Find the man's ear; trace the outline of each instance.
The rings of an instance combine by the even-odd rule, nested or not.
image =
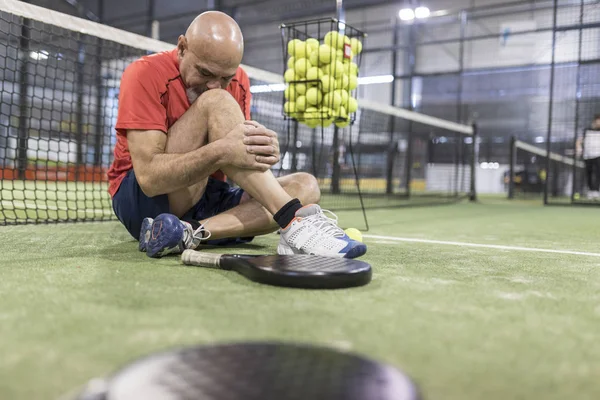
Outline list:
[[[180,35],[178,38],[177,47],[177,52],[179,57],[183,57],[185,52],[186,50],[187,52],[187,40],[184,35]]]

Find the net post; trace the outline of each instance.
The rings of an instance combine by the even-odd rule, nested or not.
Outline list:
[[[28,106],[27,95],[29,87],[29,54],[30,32],[30,19],[24,18],[22,22],[20,39],[19,44],[19,49],[21,53],[20,57],[19,96],[19,114],[18,135],[17,154],[16,167],[20,180],[25,180],[28,161],[27,156],[28,141],[29,137],[28,122],[29,107]]]
[[[290,171],[293,173],[297,172],[297,154],[298,150],[297,146],[298,138],[298,121],[294,119],[293,122],[293,140],[292,147],[291,162]],[[289,148],[289,143],[288,146]]]
[[[331,182],[331,192],[334,194],[340,194],[340,176],[339,153],[339,128],[335,125],[334,131],[333,142],[332,147],[333,145],[333,157],[332,166],[333,168]]]
[[[473,143],[471,161],[470,170],[471,168],[470,181],[470,189],[469,200],[473,202],[477,201],[476,184],[476,170],[478,154],[477,148],[478,148],[477,142],[478,136],[478,131],[477,124],[473,122],[472,126],[473,130]]]
[[[547,139],[546,149],[547,153],[546,168],[546,179],[544,183],[544,198],[543,196],[544,205],[548,205],[548,196],[549,184],[548,180],[551,166],[550,159],[551,147],[552,125],[553,118],[554,92],[556,57],[557,26],[558,12],[558,0],[553,0],[553,13],[552,36],[551,67],[550,71],[549,106],[548,118]]]
[[[517,140],[515,136],[512,136],[510,141],[509,164],[509,170],[508,195],[508,199],[514,199],[514,181],[515,177],[516,159],[516,152],[517,150],[516,146]]]
[[[79,34],[78,41],[78,50],[76,68],[76,80],[77,84],[76,93],[76,111],[75,115],[76,127],[76,169],[75,174],[76,180],[82,179],[84,174],[83,145],[84,132],[83,125],[83,102],[84,80],[85,46],[82,38]]]

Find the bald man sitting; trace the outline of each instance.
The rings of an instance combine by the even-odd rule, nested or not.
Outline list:
[[[197,249],[202,244],[228,245],[250,241],[255,236],[269,233],[281,228],[278,254],[311,254],[351,258],[364,255],[366,246],[347,237],[334,219],[327,217],[317,204],[321,196],[316,178],[303,172],[276,178],[269,169],[279,161],[279,147],[276,133],[250,119],[250,94],[248,77],[240,66],[243,54],[243,37],[238,25],[231,17],[219,12],[207,12],[198,16],[178,40],[177,47],[172,50],[140,58],[126,68],[121,80],[114,161],[108,174],[114,212],[132,236],[139,241],[139,248],[152,258],[181,252],[185,249]],[[225,180],[225,175],[240,187],[231,187]]]

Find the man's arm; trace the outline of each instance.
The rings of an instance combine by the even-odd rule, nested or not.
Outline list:
[[[180,154],[166,154],[165,149],[167,137],[164,132],[156,130],[129,130],[127,134],[128,143],[136,178],[143,192],[150,197],[175,191],[187,187],[206,178],[221,167],[224,157],[221,144],[217,142],[211,143],[189,152]]]
[[[279,151],[276,133],[253,121],[248,121],[238,125],[223,138],[186,153],[165,153],[167,137],[164,132],[157,130],[128,130],[127,137],[133,166],[138,183],[145,194],[150,197],[173,192],[190,186],[205,179],[216,171],[228,165],[260,171],[266,171],[279,161]]]

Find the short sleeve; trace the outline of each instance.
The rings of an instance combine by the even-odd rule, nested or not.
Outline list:
[[[227,90],[234,96],[234,97],[240,106],[246,120],[251,120],[250,110],[251,100],[250,83],[249,78],[246,72],[239,66],[236,74]]]
[[[125,70],[122,77],[120,86],[118,112],[116,127],[117,130],[137,129],[142,130],[160,130],[167,133],[168,129],[168,125],[167,112],[161,101],[161,96],[166,90],[165,85],[156,71],[147,63],[143,61],[136,61],[128,66]]]

